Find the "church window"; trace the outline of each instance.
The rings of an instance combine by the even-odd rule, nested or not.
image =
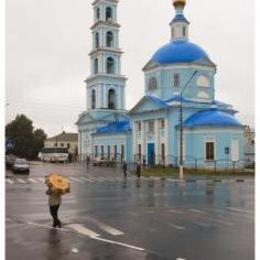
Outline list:
[[[150,133],[154,133],[154,121],[149,121],[148,124],[148,132]]]
[[[206,142],[206,160],[213,160],[215,159],[214,150],[214,142]]]
[[[106,46],[109,47],[113,47],[113,33],[110,31],[106,33]]]
[[[107,74],[114,74],[115,72],[115,68],[114,59],[112,57],[108,57],[110,58],[107,58],[106,65],[107,70]]]
[[[95,35],[95,47],[98,48],[99,46],[99,35],[98,31]]]
[[[162,118],[162,120],[160,120],[160,128],[163,129],[165,128],[165,122]]]
[[[110,161],[110,145],[108,145],[107,148],[107,156]]]
[[[97,74],[98,72],[98,61],[97,57],[94,61],[94,74]]]
[[[124,160],[125,158],[125,149],[124,145],[121,145],[121,160]]]
[[[95,149],[95,158],[98,157],[98,146],[96,144]]]
[[[108,109],[116,109],[116,93],[114,89],[110,89],[108,92]]]
[[[93,89],[91,93],[91,108],[94,109],[96,108],[96,91]]]
[[[96,10],[96,19],[99,20],[100,18],[100,10],[99,6]]]
[[[136,122],[136,129],[137,131],[141,131],[141,122]]]
[[[114,145],[114,158],[116,161],[117,157],[117,145]]]
[[[197,80],[197,85],[200,87],[209,87],[210,83],[208,77],[203,75],[200,75]]]
[[[183,26],[183,37],[187,36],[186,35],[186,28],[187,27]]]
[[[180,74],[178,73],[174,73],[174,87],[179,87],[180,85]]]
[[[104,146],[102,144],[101,149],[101,158],[104,158]]]
[[[148,88],[150,90],[155,90],[157,87],[157,79],[154,77],[153,77],[149,79]]]
[[[112,19],[112,8],[111,7],[107,7],[106,10],[106,21],[111,21]]]

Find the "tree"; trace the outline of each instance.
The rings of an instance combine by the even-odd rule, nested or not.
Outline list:
[[[14,146],[11,152],[20,157],[23,157],[29,159],[36,159],[39,151],[43,147],[44,141],[47,137],[42,129],[36,129],[34,132],[33,122],[24,115],[21,115],[17,115],[15,119],[10,123],[6,127],[6,137],[14,142]]]

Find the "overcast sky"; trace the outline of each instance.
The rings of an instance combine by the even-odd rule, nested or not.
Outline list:
[[[8,123],[19,113],[23,113],[33,120],[35,127],[44,129],[49,136],[56,134],[62,130],[69,131],[77,131],[75,124],[79,113],[85,110],[86,102],[85,85],[84,81],[89,74],[89,66],[90,62],[88,54],[90,52],[92,43],[90,27],[93,23],[92,0],[9,0],[5,2],[7,7],[6,52],[7,56],[6,73],[6,118]],[[232,104],[239,112],[238,117],[243,123],[253,125],[254,121],[254,13],[253,1],[235,0],[220,0],[216,1],[200,0],[189,0],[185,10],[185,15],[191,23],[190,28],[190,40],[205,49],[210,57],[218,66],[216,78],[216,99]],[[131,108],[142,96],[144,92],[144,80],[142,68],[160,46],[169,41],[170,35],[169,23],[175,14],[170,0],[121,0],[118,9],[118,21],[121,25],[120,36],[120,46],[124,52],[122,60],[122,73],[127,76],[127,109]]]

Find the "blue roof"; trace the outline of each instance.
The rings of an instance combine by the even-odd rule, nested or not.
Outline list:
[[[230,114],[226,112],[215,109],[210,109],[208,110],[204,110],[194,114],[187,119],[184,123],[184,127],[192,128],[208,126],[207,127],[213,126],[214,127],[242,127],[242,125],[235,117]]]
[[[100,134],[115,133],[119,133],[126,132],[131,130],[130,126],[130,122],[128,121],[115,121],[105,126],[98,128],[97,129],[95,133],[96,134]]]
[[[159,64],[165,64],[184,63],[190,63],[204,58],[208,58],[208,56],[206,52],[201,48],[195,44],[192,43],[188,41],[178,40],[176,41],[172,41],[169,43],[163,46],[153,55],[152,60],[153,61]]]
[[[153,102],[156,103],[159,107],[164,108],[168,108],[169,107],[166,103],[166,102],[160,99],[153,96],[147,96],[145,97],[149,99]]]
[[[174,18],[171,23],[176,22],[185,22],[189,24],[189,22],[185,17],[183,14],[177,14]]]
[[[169,103],[170,102],[177,101],[175,102],[180,102],[182,99],[182,103],[183,102],[189,103],[187,102],[193,103],[193,101],[192,101],[180,96],[174,96],[170,98],[165,101],[165,102]]]

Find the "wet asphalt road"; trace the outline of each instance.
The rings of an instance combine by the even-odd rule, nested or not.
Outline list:
[[[115,169],[91,167],[87,170],[85,164],[72,164],[68,165],[54,164],[38,164],[32,166],[30,176],[14,175],[7,170],[6,187],[6,259],[10,260],[25,259],[83,259],[100,260],[107,259],[130,260],[149,259],[147,260],[168,259],[207,260],[249,260],[254,259],[254,180],[250,178],[244,179],[242,183],[240,178],[230,178],[217,181],[198,178],[181,182],[177,179],[143,178],[139,180],[132,176],[126,179],[123,178],[120,169]],[[69,177],[71,184],[71,193],[64,196],[60,212],[60,218],[64,224],[61,230],[52,229],[48,209],[46,191],[43,176],[51,172],[59,172]]]

